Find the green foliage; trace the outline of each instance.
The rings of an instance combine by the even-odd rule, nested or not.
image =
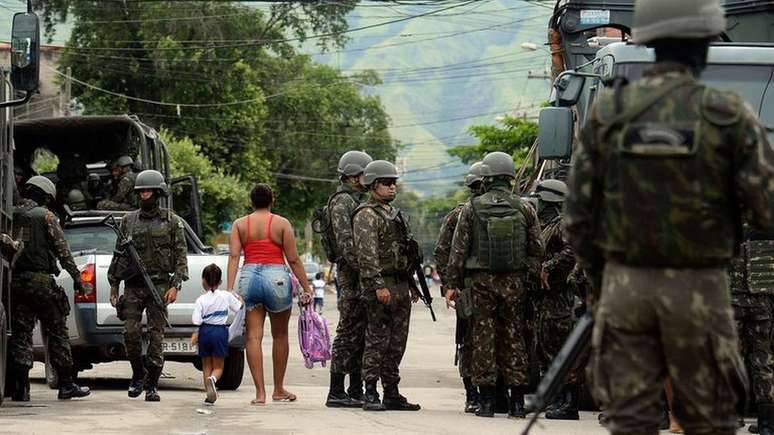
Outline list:
[[[57,156],[44,148],[37,148],[33,157],[31,165],[34,172],[40,174],[50,172],[56,172],[59,162],[59,160]]]
[[[250,185],[241,181],[236,176],[227,175],[213,164],[207,157],[203,155],[201,147],[187,137],[180,139],[174,137],[167,131],[162,131],[161,136],[169,149],[172,177],[191,175],[196,177],[201,195],[202,205],[202,225],[206,239],[213,235],[220,223],[233,221],[237,217],[243,214],[248,210]]]
[[[536,123],[524,119],[507,116],[499,122],[503,125],[478,125],[470,127],[469,131],[480,141],[477,145],[459,146],[451,148],[448,153],[459,158],[466,163],[472,163],[481,159],[488,153],[496,151],[506,152],[512,155],[517,166],[523,163],[530,149],[537,137],[538,127]]]

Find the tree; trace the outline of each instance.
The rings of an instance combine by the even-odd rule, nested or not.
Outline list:
[[[469,128],[469,132],[479,140],[479,144],[453,147],[448,152],[452,155],[458,157],[465,163],[471,163],[481,160],[488,152],[501,151],[512,155],[517,166],[523,164],[530,149],[537,137],[538,127],[536,123],[525,119],[506,116],[500,122],[503,126],[491,125],[476,125]]]

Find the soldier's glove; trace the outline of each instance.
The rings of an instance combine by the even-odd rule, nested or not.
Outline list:
[[[75,281],[73,284],[74,291],[78,293],[82,296],[86,294],[87,293],[87,289],[86,288],[81,281]]]

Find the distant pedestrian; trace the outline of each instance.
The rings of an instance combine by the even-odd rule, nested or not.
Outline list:
[[[324,302],[324,295],[326,283],[323,279],[323,272],[318,272],[315,276],[315,280],[313,280],[312,285],[314,293],[314,310],[319,313],[322,313]]]
[[[272,396],[273,401],[296,401],[296,395],[284,389],[284,379],[289,353],[288,328],[293,300],[290,270],[302,284],[303,292],[298,299],[305,305],[311,302],[311,292],[302,261],[297,252],[293,226],[286,218],[270,213],[273,202],[273,192],[267,184],[259,183],[252,190],[250,196],[254,210],[251,214],[239,218],[233,223],[229,244],[229,258],[227,274],[227,290],[233,290],[241,257],[244,253],[244,264],[240,273],[239,292],[246,306],[247,358],[256,389],[256,397],[250,404],[264,406],[266,397],[264,381],[262,344],[264,323],[267,313],[271,323],[274,390]]]
[[[229,311],[236,312],[242,308],[242,301],[232,292],[217,289],[222,282],[222,271],[216,264],[210,264],[202,271],[202,285],[206,292],[197,298],[192,316],[192,323],[199,326],[198,330],[192,337],[192,344],[198,345],[198,353],[202,360],[202,369],[204,385],[206,393],[205,403],[212,404],[218,399],[216,385],[223,372],[224,361],[228,354],[228,328],[226,324]]]

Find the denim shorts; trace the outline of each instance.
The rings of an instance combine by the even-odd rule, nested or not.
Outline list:
[[[245,307],[248,311],[258,306],[262,306],[268,311],[274,313],[282,312],[291,308],[292,303],[291,280],[289,270],[286,265],[260,264],[247,264],[242,267],[238,288],[238,292],[245,302]]]

